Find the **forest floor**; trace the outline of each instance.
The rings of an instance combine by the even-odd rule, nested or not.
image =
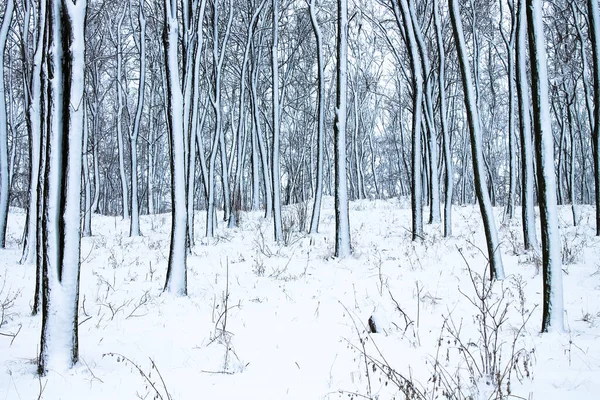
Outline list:
[[[116,217],[93,216],[93,237],[82,239],[79,321],[79,363],[69,372],[52,372],[41,378],[35,373],[42,318],[30,316],[36,273],[31,266],[18,264],[25,213],[11,208],[6,250],[0,250],[0,303],[5,303],[5,322],[0,328],[0,399],[309,399],[368,398],[379,399],[428,398],[487,399],[499,393],[514,399],[597,399],[600,392],[600,239],[594,236],[593,207],[580,207],[580,226],[573,227],[570,207],[559,209],[563,247],[565,333],[540,334],[542,307],[540,256],[523,250],[520,218],[507,222],[500,208],[495,210],[507,278],[490,286],[486,272],[485,241],[480,214],[476,206],[453,207],[454,237],[443,238],[440,224],[426,225],[423,242],[411,242],[409,202],[405,199],[351,202],[352,258],[333,258],[335,224],[332,198],[325,198],[319,235],[300,234],[298,219],[305,219],[306,207],[292,206],[285,209],[286,245],[274,244],[271,225],[261,218],[261,213],[241,213],[241,228],[219,228],[215,239],[203,239],[204,213],[197,213],[196,244],[188,260],[188,297],[177,298],[163,292],[169,248],[170,215],[142,216],[142,237],[128,238],[128,222]],[[379,332],[370,334],[369,317]]]

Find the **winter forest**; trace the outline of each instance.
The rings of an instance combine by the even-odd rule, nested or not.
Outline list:
[[[600,391],[600,5],[597,0],[0,0],[0,399],[458,399],[595,399]]]

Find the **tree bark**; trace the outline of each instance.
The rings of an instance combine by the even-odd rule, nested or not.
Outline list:
[[[280,129],[279,106],[279,80],[278,37],[278,21],[279,15],[278,6],[279,0],[273,0],[272,5],[273,9],[272,20],[272,46],[271,50],[272,72],[272,120],[273,134],[272,157],[272,187],[274,219],[274,235],[275,241],[279,242],[283,240],[283,231],[281,211],[281,187],[280,164],[279,158],[280,150]]]
[[[85,0],[78,0],[75,4],[70,0],[64,1],[54,0],[48,3],[42,78],[45,82],[43,100],[47,109],[42,125],[43,134],[48,138],[45,143],[46,161],[44,171],[44,189],[42,207],[42,245],[44,249],[43,268],[43,305],[42,328],[38,369],[41,376],[50,371],[63,371],[73,366],[78,361],[78,312],[80,253],[80,207],[82,156],[84,69],[85,38],[84,29],[87,4]]]
[[[123,217],[126,221],[130,218],[129,209],[129,197],[126,173],[125,168],[125,163],[124,154],[125,150],[123,138],[122,125],[123,125],[122,118],[124,106],[123,93],[122,68],[122,56],[121,29],[122,23],[125,16],[125,10],[124,7],[117,24],[116,41],[116,51],[117,75],[116,79],[117,97],[117,113],[116,118],[117,138],[119,162],[119,167],[122,198],[122,207]]]
[[[91,217],[92,213],[91,204],[91,180],[89,174],[89,167],[88,160],[89,162],[88,143],[88,124],[87,101],[85,101],[83,105],[83,154],[82,165],[83,163],[82,173],[84,189],[84,202],[82,234],[83,237],[88,237],[92,236],[91,223]]]
[[[589,33],[592,44],[593,70],[594,84],[593,88],[594,98],[594,122],[592,138],[593,138],[594,173],[595,187],[596,217],[596,235],[600,237],[600,12],[597,0],[588,0]]]
[[[530,109],[529,94],[528,90],[529,86],[527,75],[526,54],[526,42],[527,30],[526,19],[525,0],[519,0],[517,19],[516,67],[517,89],[517,96],[519,112],[519,124],[521,144],[521,178],[522,186],[521,190],[522,206],[522,222],[524,238],[524,248],[528,250],[537,248],[538,244],[536,236],[535,224],[534,201],[534,182],[533,149],[531,130]]]
[[[186,245],[187,223],[185,164],[185,154],[183,114],[183,94],[179,72],[178,51],[179,31],[177,13],[177,0],[163,0],[165,17],[163,36],[168,113],[167,114],[170,151],[172,217],[171,238],[166,282],[164,290],[179,296],[187,296],[187,260]]]
[[[139,207],[137,171],[138,167],[137,158],[137,145],[145,97],[146,65],[146,20],[143,7],[143,2],[140,2],[138,17],[139,27],[139,58],[140,56],[138,99],[134,123],[130,137],[131,169],[130,173],[131,183],[131,208],[130,231],[130,237],[140,236]]]
[[[325,76],[323,54],[323,42],[320,25],[317,16],[315,0],[311,0],[309,4],[309,9],[311,24],[315,38],[317,55],[317,98],[318,102],[317,109],[317,150],[316,181],[313,208],[310,229],[310,233],[314,234],[318,232],[323,191],[324,147],[325,123]]]
[[[423,81],[423,77],[422,64],[419,60],[420,57],[413,27],[410,18],[407,0],[392,0],[396,22],[400,31],[404,31],[406,43],[412,68],[412,102],[413,106],[412,125],[412,162],[411,167],[412,171],[411,192],[412,220],[412,241],[423,240],[423,212],[422,205],[423,201],[422,190],[422,135],[421,131],[422,125]],[[401,17],[403,22],[399,22]]]
[[[334,125],[335,189],[335,206],[336,228],[335,257],[342,258],[351,255],[351,247],[347,185],[346,144],[347,89],[348,29],[348,5],[347,0],[337,0],[337,60],[336,83],[336,107]]]
[[[548,83],[541,0],[526,0],[526,7],[532,89],[533,111],[533,120],[537,166],[542,246],[543,296],[542,332],[548,332],[552,330],[564,331],[563,315],[563,306],[561,248],[556,199],[556,180],[554,164],[554,141],[552,131],[550,109],[548,101]]]
[[[445,56],[444,41],[442,33],[442,26],[439,13],[439,6],[436,0],[433,3],[434,21],[436,32],[436,42],[438,49],[439,58],[438,71],[438,87],[440,99],[440,116],[444,150],[445,178],[444,220],[444,236],[448,237],[452,236],[452,207],[453,185],[453,164],[450,139],[450,133],[447,124],[447,106],[445,76]]]
[[[43,47],[43,37],[46,9],[46,2],[40,2],[37,12],[38,18],[37,26],[38,31],[32,65],[28,91],[31,97],[27,105],[26,116],[30,147],[29,153],[30,157],[30,175],[28,201],[27,219],[24,237],[23,253],[21,259],[21,264],[36,264],[36,268],[39,272],[41,266],[36,263],[36,259],[37,249],[39,244],[37,239],[39,218],[37,207],[39,194],[38,189],[40,169],[41,143],[41,117],[40,113],[41,87],[41,70]],[[36,285],[36,291],[35,298],[39,298],[39,285]],[[38,310],[36,306],[39,303],[34,301],[34,314],[37,314]],[[39,277],[39,273],[35,274]]]
[[[465,105],[467,112],[468,124],[470,132],[473,167],[476,193],[479,204],[485,230],[490,270],[490,279],[504,280],[504,272],[494,216],[485,176],[485,169],[483,156],[482,141],[476,93],[471,76],[471,69],[469,64],[459,7],[456,0],[449,0],[450,14],[462,78]]]
[[[10,26],[13,17],[14,5],[14,0],[8,0],[0,28],[0,248],[5,248],[5,244],[10,189],[9,184],[8,136],[8,132],[7,109],[5,97],[4,68],[4,54]]]

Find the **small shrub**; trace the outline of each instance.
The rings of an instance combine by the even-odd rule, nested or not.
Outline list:
[[[562,250],[561,248],[562,264],[565,265],[569,265],[576,264],[582,261],[583,257],[583,252],[586,245],[585,241],[578,235],[576,235],[571,239],[565,236],[562,237]]]

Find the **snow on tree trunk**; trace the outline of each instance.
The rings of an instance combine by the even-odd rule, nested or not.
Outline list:
[[[359,134],[360,120],[358,91],[355,87],[352,90],[353,97],[354,127],[352,134],[352,139],[351,139],[354,163],[354,166],[351,165],[351,172],[353,166],[354,173],[356,176],[356,190],[354,194],[354,198],[359,199],[364,199],[365,197],[363,187],[363,176],[361,170],[361,157],[359,154]],[[355,82],[358,82],[358,71],[356,69]]]
[[[146,21],[143,8],[143,2],[140,2],[138,17],[139,27],[139,55],[140,59],[138,96],[137,105],[133,128],[130,137],[130,141],[131,169],[130,173],[131,185],[131,206],[130,237],[140,236],[139,207],[138,189],[137,172],[138,168],[137,164],[137,145],[144,103],[146,72],[146,46],[145,42],[146,38]]]
[[[524,248],[527,250],[538,248],[535,228],[534,197],[534,181],[533,148],[531,134],[530,105],[529,99],[526,57],[526,38],[527,34],[526,21],[525,0],[519,0],[519,7],[517,15],[516,71],[517,85],[517,97],[519,110],[521,150],[521,175],[522,187],[521,191],[522,205],[522,222],[524,237]]]
[[[177,15],[177,0],[164,0],[164,10],[165,16],[163,38],[165,53],[165,67],[168,111],[167,115],[170,150],[172,219],[171,238],[165,290],[176,295],[183,296],[187,294],[187,271],[186,236],[187,232],[185,159],[183,113],[183,96],[179,73],[178,50],[179,31]]]
[[[596,235],[600,237],[600,14],[598,0],[588,0],[589,33],[592,44],[593,69],[594,83],[593,89],[594,95],[594,112],[593,141],[594,173],[595,187],[596,217]]]
[[[13,16],[14,6],[14,0],[9,0],[6,4],[5,10],[0,29],[0,248],[5,248],[6,229],[8,213],[9,191],[8,139],[8,124],[6,111],[7,107],[5,97],[4,68],[4,53],[9,30]]]
[[[573,101],[567,103],[567,124],[569,131],[569,160],[569,195],[571,202],[571,206],[573,221],[573,225],[577,227],[579,220],[579,215],[577,203],[575,180],[576,182],[575,167],[576,162],[575,157],[575,145],[574,124],[575,126],[574,118]]]
[[[491,200],[487,188],[486,175],[482,145],[482,140],[475,88],[472,81],[470,64],[468,60],[467,47],[465,42],[461,18],[458,4],[456,0],[449,0],[450,14],[462,78],[464,97],[471,139],[471,149],[476,193],[483,221],[487,244],[489,261],[490,279],[503,280],[505,275],[503,267],[501,254]]]
[[[194,203],[196,162],[196,151],[197,141],[202,139],[198,137],[197,133],[202,131],[198,126],[200,106],[200,79],[201,61],[204,54],[202,50],[203,46],[203,24],[206,4],[206,0],[202,0],[200,4],[200,9],[198,18],[196,24],[196,40],[193,65],[193,74],[190,79],[193,81],[192,86],[191,100],[192,104],[191,108],[191,121],[186,133],[188,138],[189,146],[187,154],[188,159],[187,162],[187,194],[188,242],[190,247],[194,247]],[[206,104],[202,107],[203,119],[206,111]]]
[[[514,82],[515,78],[515,50],[516,28],[515,13],[514,6],[510,6],[510,21],[511,25],[509,38],[507,38],[502,26],[502,18],[499,27],[507,52],[507,75],[508,97],[508,140],[509,174],[509,186],[508,197],[506,207],[506,214],[509,219],[514,219],[517,184],[517,151],[515,127],[516,123],[515,112],[515,86]],[[501,16],[503,12],[503,6],[501,2],[500,6]]]
[[[252,194],[251,207],[252,211],[257,211],[260,207],[260,193],[259,156],[258,142],[256,125],[252,117],[251,128],[251,146],[252,182]],[[255,113],[251,112],[252,116]]]
[[[30,100],[28,104],[26,112],[27,126],[30,144],[30,179],[28,199],[27,222],[24,238],[25,242],[23,248],[23,252],[20,263],[25,264],[36,264],[36,258],[38,243],[37,237],[38,233],[38,224],[39,216],[37,212],[38,198],[39,194],[38,189],[40,168],[41,138],[40,126],[41,122],[40,110],[41,82],[41,68],[43,49],[43,37],[45,18],[46,2],[41,2],[38,6],[38,34],[36,39],[35,52],[33,58],[31,80],[29,84]],[[36,269],[39,269],[40,265],[36,265]]]
[[[527,0],[527,25],[529,37],[529,52],[530,56],[535,144],[535,152],[538,166],[537,170],[542,241],[543,299],[542,333],[554,330],[559,331],[564,331],[563,314],[563,300],[561,250],[556,191],[556,180],[554,162],[554,142],[551,124],[551,118],[548,100],[548,82],[544,34],[543,29],[543,14],[541,0]]]
[[[93,120],[93,144],[93,155],[94,177],[94,193],[92,205],[92,212],[99,212],[100,186],[100,172],[99,168],[98,147],[98,142],[97,138],[98,134],[98,122],[97,117],[95,114],[92,116]]]
[[[155,121],[157,118],[153,115],[149,116],[148,130],[147,153],[147,163],[148,167],[147,178],[147,194],[148,214],[153,216],[155,212],[154,201],[155,160],[156,135],[155,132]],[[155,90],[154,80],[153,78],[150,91],[150,111],[154,110],[155,102]],[[151,62],[150,70],[152,70],[152,64]]]
[[[222,42],[219,41],[219,11],[218,2],[213,3],[213,13],[212,17],[213,27],[213,49],[212,53],[213,59],[212,87],[213,91],[211,101],[215,115],[214,128],[208,170],[208,201],[207,214],[206,237],[213,237],[215,228],[217,223],[215,219],[215,172],[217,151],[221,150],[223,193],[224,196],[229,196],[227,175],[227,166],[223,158],[226,151],[223,140],[223,136],[222,99],[222,72],[226,49],[229,37],[233,11],[230,0],[229,9],[229,14],[226,31]],[[225,204],[230,200],[224,199]]]
[[[447,107],[445,77],[445,55],[444,42],[437,0],[434,0],[434,21],[436,32],[436,42],[438,49],[439,60],[438,69],[438,85],[440,100],[440,116],[444,150],[445,176],[444,223],[444,236],[449,238],[452,234],[452,207],[453,185],[453,164],[450,139],[450,133],[447,124]]]
[[[125,9],[124,7],[117,24],[116,39],[116,61],[117,75],[116,79],[117,97],[117,111],[116,120],[118,152],[120,181],[121,182],[122,204],[123,218],[126,220],[130,218],[129,209],[129,198],[127,180],[125,169],[124,153],[125,151],[122,128],[123,123],[122,118],[124,106],[123,94],[122,69],[122,60],[121,29],[122,23],[125,16]]]
[[[337,0],[337,20],[338,24],[337,31],[337,75],[336,106],[334,124],[335,186],[335,206],[336,228],[335,256],[341,258],[348,257],[351,253],[350,227],[349,220],[349,208],[347,188],[346,137],[347,98],[348,30],[348,5],[347,0]]]
[[[84,214],[83,218],[82,235],[84,237],[88,237],[92,236],[91,225],[91,216],[92,212],[91,207],[91,180],[89,174],[89,167],[88,163],[89,159],[88,148],[88,131],[87,102],[84,102],[83,109],[84,116],[83,117],[83,152],[84,152],[82,161],[83,167],[82,172],[84,188]]]
[[[324,156],[325,114],[325,76],[323,54],[323,44],[321,31],[317,17],[315,7],[315,0],[311,0],[309,4],[309,10],[312,28],[315,36],[317,56],[317,73],[318,77],[317,88],[318,105],[317,114],[317,150],[316,183],[313,208],[310,229],[310,234],[318,233],[323,190],[323,174],[324,164],[323,160]]]
[[[279,75],[278,42],[278,21],[279,15],[278,6],[279,0],[273,0],[272,5],[273,9],[272,18],[272,46],[271,50],[272,74],[272,119],[273,135],[272,158],[272,178],[273,190],[274,234],[275,241],[279,242],[283,240],[283,232],[281,210],[281,183],[279,153],[280,153],[280,129],[279,106]]]
[[[42,223],[42,232],[44,253],[43,268],[43,306],[42,329],[38,369],[42,376],[50,370],[61,372],[71,367],[78,361],[78,310],[80,255],[80,204],[82,156],[84,69],[84,28],[87,3],[83,0],[76,2],[55,0],[48,3],[43,73],[47,91],[42,95],[48,109],[42,124],[43,133],[47,139],[45,148],[46,154]]]
[[[425,88],[424,92],[425,108],[425,120],[428,133],[427,137],[428,141],[430,178],[430,191],[429,195],[431,200],[430,209],[429,223],[441,223],[441,218],[439,192],[438,165],[437,138],[437,132],[434,120],[434,105],[432,97],[432,79],[424,79]],[[420,56],[422,68],[422,74],[428,75],[432,73],[432,69],[429,61],[428,51],[421,29],[414,6],[414,0],[408,4],[408,12],[409,12],[414,35]]]
[[[229,163],[227,154],[227,150],[225,142],[225,131],[221,128],[219,139],[219,147],[221,162],[221,176],[223,192],[223,221],[228,222],[230,217],[231,211],[231,193],[229,183],[229,166],[228,168]],[[223,48],[227,48],[224,45]]]
[[[245,108],[246,84],[249,56],[252,43],[252,34],[255,29],[258,18],[267,0],[262,0],[260,4],[254,10],[248,25],[240,78],[240,91],[238,99],[238,118],[236,132],[236,136],[238,140],[238,148],[236,172],[234,182],[234,186],[232,202],[232,207],[235,207],[235,213],[230,216],[229,223],[230,228],[235,227],[238,223],[236,214],[241,208],[242,193],[241,184],[243,169],[243,146],[241,138],[245,120]],[[252,133],[253,149],[253,157],[255,157],[255,140],[254,133]],[[255,178],[259,176],[252,174]],[[253,160],[253,167],[256,165]]]
[[[408,3],[404,0],[397,2],[392,0],[397,25],[399,29],[404,31],[406,39],[412,70],[413,105],[412,122],[412,168],[411,195],[412,217],[412,241],[423,239],[423,212],[422,205],[423,201],[422,188],[422,136],[421,132],[422,124],[423,80],[422,64],[419,58],[420,57],[413,27],[410,18]],[[400,2],[400,8],[397,7]],[[402,17],[402,23],[399,21]]]
[[[255,51],[257,53],[253,67],[253,76],[251,81],[252,111],[256,132],[256,136],[262,165],[264,189],[265,209],[265,219],[269,219],[272,217],[273,207],[272,203],[273,199],[272,193],[269,162],[268,161],[268,155],[262,130],[260,111],[258,96],[258,82],[260,70],[259,61],[261,58],[261,46]]]

